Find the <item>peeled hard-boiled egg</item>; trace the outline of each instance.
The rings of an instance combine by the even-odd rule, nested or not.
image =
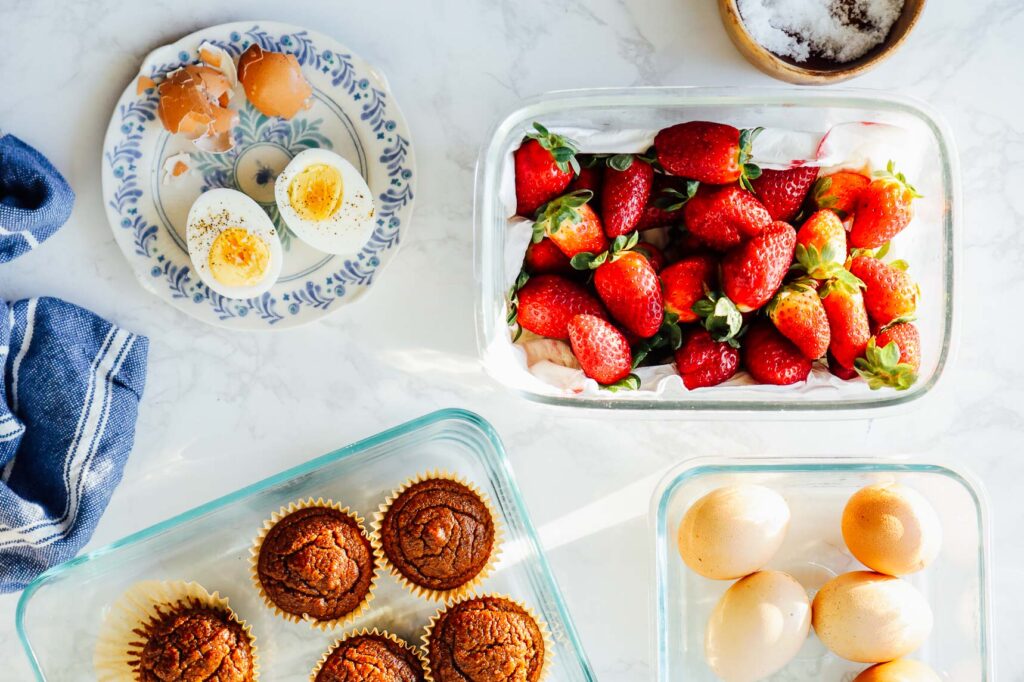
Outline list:
[[[760,571],[739,580],[727,590],[717,604],[709,620],[705,635],[705,653],[709,665],[717,676],[726,682],[753,682],[769,676],[784,667],[799,651],[808,635],[811,622],[811,606],[805,590],[792,576],[778,571]]]
[[[930,633],[933,623],[932,612],[923,595],[910,583],[898,578],[867,571],[857,571],[840,575],[828,582],[816,594],[813,604],[813,626],[818,637],[833,653],[848,660],[865,663],[887,662],[909,654],[919,647]]]
[[[683,561],[693,570],[704,577],[721,580],[737,579],[759,570],[770,561],[784,540],[790,519],[790,510],[782,496],[768,488],[756,485],[743,484],[718,488],[699,499],[686,511],[678,530],[678,548]]]
[[[852,682],[941,682],[940,677],[927,665],[918,661],[909,659],[899,659],[893,661],[876,665],[860,673]]]
[[[243,193],[231,189],[222,188],[211,190],[201,195],[192,206],[187,219],[186,238],[189,253],[198,276],[210,289],[228,298],[241,299],[259,296],[271,288],[279,277],[283,261],[282,247],[277,231],[269,217],[257,203]]]
[[[275,184],[275,197],[282,217],[288,226],[298,237],[318,250],[333,254],[351,254],[357,252],[373,233],[375,208],[373,197],[366,182],[354,166],[336,153],[322,149],[308,149],[296,155],[278,177]]]
[[[842,517],[842,533],[847,546],[855,558],[874,571],[896,576],[906,575],[921,570],[937,556],[942,543],[942,529],[935,510],[924,496],[909,487],[894,483],[868,486],[855,493],[848,501]]]

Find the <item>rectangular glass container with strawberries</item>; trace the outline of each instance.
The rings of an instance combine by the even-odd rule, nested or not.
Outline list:
[[[547,624],[551,636],[550,679],[589,682],[595,679],[527,512],[499,437],[488,423],[477,415],[459,410],[442,410],[319,457],[49,570],[25,588],[16,615],[19,636],[38,680],[94,680],[93,656],[98,630],[111,605],[129,586],[147,580],[195,581],[229,599],[232,609],[252,627],[259,653],[262,679],[297,682],[308,680],[313,666],[336,639],[361,628],[383,628],[418,647],[424,628],[441,604],[412,594],[383,570],[367,611],[346,627],[323,631],[304,623],[287,622],[264,605],[250,581],[250,548],[265,519],[291,501],[322,497],[349,506],[370,522],[379,505],[390,492],[412,477],[430,471],[448,471],[477,485],[491,499],[504,535],[498,565],[474,592],[507,595],[525,604]]]
[[[475,209],[475,273],[478,283],[476,313],[478,349],[485,368],[500,383],[526,397],[546,404],[596,408],[771,414],[792,411],[823,416],[865,416],[898,409],[930,393],[954,356],[956,331],[954,302],[960,226],[959,164],[948,128],[926,104],[903,97],[866,91],[816,90],[794,88],[748,89],[677,87],[579,90],[550,93],[523,103],[497,124],[482,149],[477,167]],[[558,365],[558,351],[539,344],[527,352],[521,343],[514,343],[508,322],[510,291],[520,271],[531,221],[515,217],[515,180],[512,154],[536,122],[570,138],[598,141],[584,152],[640,152],[636,145],[664,127],[691,120],[719,121],[740,128],[764,127],[770,131],[754,142],[756,161],[759,141],[771,145],[770,155],[778,159],[787,152],[788,134],[796,141],[849,124],[868,122],[897,126],[898,135],[872,138],[872,169],[888,151],[877,140],[893,139],[893,159],[913,167],[911,182],[922,196],[914,202],[915,218],[892,242],[888,259],[903,259],[921,290],[914,322],[921,336],[921,363],[916,383],[907,390],[871,390],[864,380],[841,381],[830,376],[823,363],[817,363],[808,381],[792,386],[755,385],[741,373],[726,384],[689,391],[667,363],[637,390],[607,391]],[[543,360],[544,373],[530,367],[538,360]]]
[[[988,682],[994,679],[989,584],[990,561],[986,496],[979,483],[957,467],[930,459],[895,457],[886,461],[850,457],[728,458],[699,457],[685,461],[668,472],[653,494],[650,518],[655,545],[654,650],[658,681],[712,682],[716,679],[705,657],[706,628],[715,605],[734,581],[703,578],[685,564],[678,549],[678,530],[685,513],[699,498],[723,486],[751,484],[766,487],[783,497],[791,513],[783,541],[765,568],[785,572],[796,578],[812,600],[818,589],[835,575],[865,569],[848,551],[840,525],[844,508],[851,495],[868,485],[893,483],[909,487],[924,497],[936,511],[941,531],[941,545],[937,555],[924,569],[903,577],[923,595],[932,612],[933,625],[923,644],[907,657],[927,664],[944,680],[970,680]],[[869,665],[844,660],[827,649],[812,631],[790,663],[766,679],[782,682],[792,680],[850,681]],[[749,511],[748,522],[761,512]]]

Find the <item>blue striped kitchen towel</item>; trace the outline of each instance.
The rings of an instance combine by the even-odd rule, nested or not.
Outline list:
[[[74,557],[91,536],[119,480],[133,443],[138,405],[145,381],[148,340],[119,328],[80,307],[55,298],[37,298],[8,304],[0,300],[0,393],[7,401],[0,400],[0,592],[19,590],[47,568]]]
[[[0,264],[7,262],[29,251],[54,234],[69,218],[74,202],[74,194],[66,181],[42,154],[12,135],[0,133]]]
[[[119,480],[133,443],[138,405],[145,382],[148,339],[126,331],[77,306],[56,298],[35,298],[9,303],[0,297],[0,592],[18,591],[46,569],[73,557],[91,536]],[[73,195],[63,177],[37,152],[10,135],[0,138],[0,264],[24,254],[57,231],[70,213]]]

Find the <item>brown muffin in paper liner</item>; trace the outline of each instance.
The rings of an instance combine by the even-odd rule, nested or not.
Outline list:
[[[363,518],[349,508],[331,500],[308,498],[304,500],[293,501],[275,512],[264,523],[250,550],[251,580],[263,602],[278,616],[294,623],[307,622],[310,626],[323,630],[345,626],[366,612],[373,597],[381,572],[375,548],[366,530]],[[370,549],[370,557],[373,565],[369,588],[362,601],[352,610],[333,619],[321,620],[307,614],[299,615],[285,611],[279,607],[265,590],[259,575],[259,559],[261,547],[271,529],[280,521],[294,512],[309,508],[329,508],[345,514],[357,524],[361,535],[368,542]]]
[[[428,667],[423,650],[406,642],[390,632],[375,627],[371,630],[366,628],[348,633],[343,637],[335,640],[322,656],[310,674],[310,682],[316,682],[316,678],[332,653],[342,644],[351,638],[363,636],[374,636],[386,638],[411,654],[419,661],[424,671],[426,682],[432,682],[428,672]]]
[[[97,681],[102,682],[121,682],[138,679],[137,670],[143,650],[150,636],[148,632],[168,617],[177,613],[195,609],[209,609],[223,614],[230,621],[240,626],[248,641],[252,666],[250,680],[259,681],[259,657],[255,638],[249,625],[230,608],[228,599],[216,592],[212,594],[196,582],[174,581],[145,581],[133,585],[112,605],[101,626],[94,654],[94,665]]]
[[[537,682],[544,680],[548,677],[554,653],[552,636],[546,622],[542,619],[530,608],[522,602],[504,594],[477,594],[465,596],[450,602],[439,608],[431,618],[421,638],[427,677],[432,682],[440,682],[431,668],[431,656],[430,652],[431,640],[437,623],[443,614],[462,603],[483,599],[500,599],[516,605],[532,619],[540,632],[543,646],[543,660]]]
[[[379,563],[406,589],[416,596],[435,601],[448,602],[472,593],[493,573],[501,554],[504,540],[504,530],[499,522],[497,513],[489,497],[476,485],[464,478],[443,470],[435,470],[425,472],[407,480],[400,486],[392,491],[374,514],[371,537]],[[398,496],[417,484],[431,480],[445,480],[454,482],[466,488],[478,497],[489,513],[494,531],[494,535],[490,553],[487,561],[475,576],[459,586],[445,590],[439,590],[417,584],[405,576],[388,558],[385,552],[381,535],[384,517]]]

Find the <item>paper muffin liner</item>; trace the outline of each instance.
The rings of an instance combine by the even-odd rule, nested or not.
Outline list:
[[[240,625],[248,638],[253,664],[253,681],[259,681],[259,654],[251,627],[230,608],[228,599],[216,592],[212,594],[196,582],[174,581],[144,581],[131,586],[112,606],[101,626],[94,655],[95,678],[100,682],[122,682],[127,679],[136,679],[136,666],[146,640],[143,629],[158,622],[176,609],[206,607],[225,613],[230,620]]]
[[[373,627],[373,630],[365,628],[351,632],[342,637],[335,640],[322,656],[310,674],[310,682],[315,682],[317,676],[331,654],[343,643],[349,639],[360,636],[377,636],[386,638],[415,656],[421,663],[428,682],[433,680],[426,673],[428,668],[423,650],[406,642],[390,632]]]
[[[430,666],[430,642],[435,627],[442,614],[460,604],[474,599],[485,598],[502,599],[515,604],[525,611],[535,622],[541,634],[544,650],[544,657],[540,673],[537,679],[540,682],[547,678],[554,655],[554,648],[552,636],[546,622],[537,615],[535,611],[522,602],[506,594],[490,593],[470,595],[451,601],[439,608],[430,619],[421,638],[427,677],[431,682],[435,679]]]
[[[500,557],[504,540],[504,530],[490,498],[475,484],[464,478],[443,470],[435,470],[425,472],[407,480],[400,486],[392,491],[374,514],[371,538],[380,565],[385,568],[401,585],[415,596],[429,600],[447,602],[472,593],[485,580],[491,575]],[[390,561],[384,551],[381,536],[381,530],[384,517],[398,496],[416,484],[433,479],[449,480],[464,486],[476,495],[481,500],[491,517],[494,530],[494,536],[490,556],[477,575],[462,585],[446,590],[436,590],[416,584],[401,573]]]
[[[345,626],[366,612],[373,598],[380,575],[380,565],[376,555],[374,544],[366,530],[363,518],[349,508],[331,500],[308,498],[304,500],[294,501],[275,512],[265,521],[250,550],[250,562],[251,580],[263,602],[278,616],[294,623],[306,622],[313,627],[324,630]],[[337,618],[329,620],[319,620],[306,614],[302,616],[286,612],[276,605],[264,589],[258,573],[258,563],[260,550],[265,539],[271,528],[283,518],[297,511],[310,507],[329,508],[342,512],[357,523],[361,534],[369,542],[371,549],[370,555],[373,562],[373,571],[368,591],[362,602],[351,611]]]

